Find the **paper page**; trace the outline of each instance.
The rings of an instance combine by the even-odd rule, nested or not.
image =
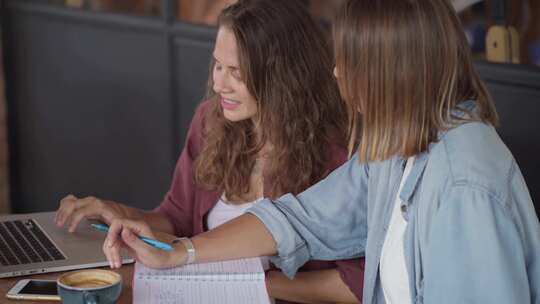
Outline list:
[[[257,258],[249,258],[217,262],[197,264],[193,264],[169,269],[154,269],[148,268],[138,262],[135,273],[140,276],[166,276],[179,277],[185,275],[211,275],[244,274],[259,274],[264,273],[260,258],[256,257]]]
[[[135,268],[133,292],[133,304],[154,303],[167,304],[171,303],[210,304],[266,304],[270,303],[266,288],[262,267],[259,259],[255,258],[202,264],[194,264],[176,268],[161,270],[151,269],[137,262]]]

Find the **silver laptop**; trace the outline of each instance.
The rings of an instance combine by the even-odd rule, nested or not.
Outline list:
[[[91,227],[89,221],[82,221],[74,233],[70,233],[64,228],[58,228],[54,222],[55,212],[43,212],[0,216],[0,278],[59,271],[105,266],[109,265],[105,256],[102,251],[103,242],[107,233],[97,231]],[[123,263],[129,263],[134,261],[128,255],[123,253]]]

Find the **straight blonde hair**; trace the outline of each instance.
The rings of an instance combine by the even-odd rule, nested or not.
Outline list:
[[[478,121],[498,125],[498,117],[493,103],[485,86],[474,68],[471,53],[459,20],[449,2],[444,0],[348,0],[337,15],[334,27],[334,41],[339,87],[348,109],[351,141],[358,140],[354,135],[360,123],[359,156],[361,161],[381,161],[396,155],[407,157],[426,151],[430,143],[437,141],[438,133],[468,121]],[[460,102],[475,99],[477,108],[472,111],[459,107]],[[455,115],[456,108],[466,115]]]

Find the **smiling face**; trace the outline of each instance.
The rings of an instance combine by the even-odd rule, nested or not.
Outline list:
[[[239,56],[236,39],[234,33],[226,27],[222,26],[219,30],[217,36],[213,54],[215,63],[212,74],[213,80],[213,89],[215,93],[219,95],[219,101],[223,110],[224,117],[228,120],[234,122],[254,118],[257,112],[257,102],[248,89],[243,79],[239,64]]]

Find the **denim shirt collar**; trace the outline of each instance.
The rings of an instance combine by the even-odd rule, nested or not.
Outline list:
[[[427,163],[429,151],[425,151],[415,156],[414,164],[408,177],[403,185],[403,187],[399,195],[401,202],[401,206],[402,210],[410,205],[411,199],[421,179],[422,175]]]

